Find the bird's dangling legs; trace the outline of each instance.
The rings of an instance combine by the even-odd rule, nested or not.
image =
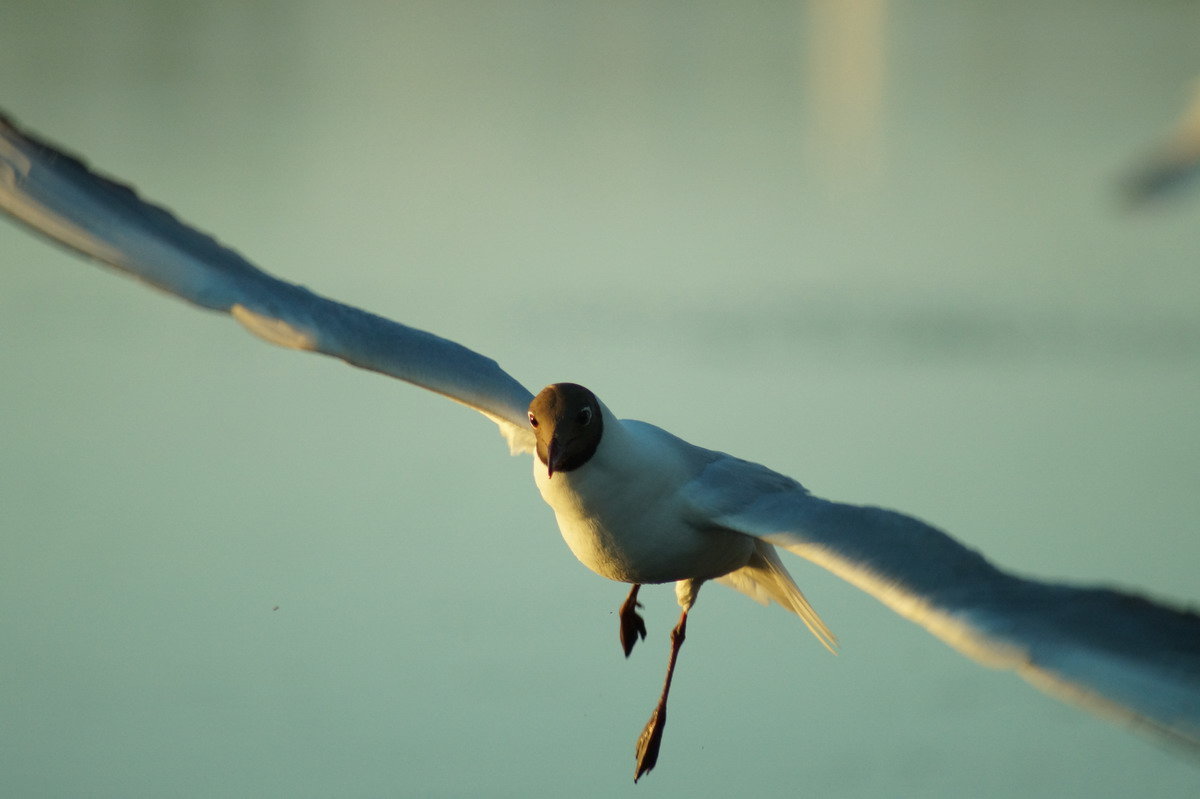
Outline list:
[[[630,655],[639,637],[644,640],[646,636],[646,627],[643,619],[636,609],[641,607],[641,603],[636,600],[641,584],[634,584],[628,596],[619,609],[620,629],[620,641],[626,657]]]
[[[639,737],[636,747],[636,759],[635,784],[643,774],[650,771],[656,765],[666,720],[666,706],[678,654],[685,637],[688,608],[685,607],[677,624],[671,634],[671,649],[664,686],[657,705],[645,727]]]

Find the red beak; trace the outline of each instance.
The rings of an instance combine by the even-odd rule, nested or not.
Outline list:
[[[558,441],[556,437],[552,437],[547,449],[547,459],[548,479],[552,478],[557,460],[558,460],[559,446]]]

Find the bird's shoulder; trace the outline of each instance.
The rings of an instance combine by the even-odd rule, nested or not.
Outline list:
[[[714,519],[736,512],[770,497],[802,496],[808,493],[799,482],[761,464],[734,456],[724,452],[695,445],[654,425],[634,420],[622,420],[623,427],[637,443],[637,448],[645,459],[680,476],[678,492],[687,513],[697,519]]]

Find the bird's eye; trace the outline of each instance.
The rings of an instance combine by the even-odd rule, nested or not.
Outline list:
[[[592,409],[589,407],[584,407],[579,412],[577,416],[577,423],[583,426],[587,426],[592,421]]]
[[[531,411],[528,415],[529,422],[532,427],[537,428],[539,423],[537,419]]]

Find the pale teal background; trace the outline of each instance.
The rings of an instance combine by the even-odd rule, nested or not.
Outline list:
[[[1135,214],[1121,208],[1115,180],[1168,129],[1200,71],[1200,4],[1185,2],[870,3],[840,24],[825,3],[6,3],[0,7],[0,109],[163,202],[280,276],[483,350],[532,388],[566,378],[594,387],[613,409],[792,474],[824,497],[892,506],[933,521],[1010,568],[1051,578],[1134,587],[1180,603],[1200,603],[1200,195]],[[1200,767],[1150,741],[1043,696],[1013,676],[980,668],[846,584],[795,558],[792,571],[843,643],[840,656],[826,654],[794,618],[717,586],[706,588],[692,617],[659,768],[633,787],[633,742],[657,695],[676,606],[669,588],[644,591],[651,638],[627,663],[617,647],[615,610],[625,589],[591,575],[572,558],[530,482],[527,459],[510,459],[488,421],[436,396],[326,359],[269,348],[234,325],[77,260],[6,223],[0,224],[0,795],[13,797],[752,796],[1194,797],[1200,794]]]

